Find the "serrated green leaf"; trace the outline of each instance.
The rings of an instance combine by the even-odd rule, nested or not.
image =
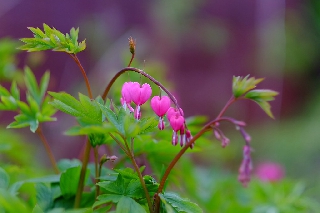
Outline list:
[[[117,213],[146,213],[145,209],[138,203],[134,200],[131,198],[124,196],[119,200],[119,201],[117,205],[116,212]]]
[[[50,28],[47,24],[43,23],[43,25],[44,31],[47,37],[51,37],[49,36],[54,32],[53,29]]]
[[[4,105],[5,106],[5,110],[10,110],[14,111],[17,110],[18,106],[18,105],[15,99],[11,96],[1,96],[1,101]]]
[[[140,131],[140,127],[138,121],[135,120],[132,115],[128,114],[126,114],[123,118],[123,127],[125,132],[125,136],[128,137],[135,137]]]
[[[81,103],[79,101],[69,94],[62,92],[58,93],[52,92],[48,92],[51,96],[55,98],[50,104],[52,105],[59,110],[76,117],[80,117],[84,115],[84,111],[83,111]]]
[[[41,102],[43,97],[40,94],[39,87],[37,83],[36,79],[33,73],[29,67],[25,67],[25,83],[29,93],[35,99],[39,106]]]
[[[20,100],[20,92],[17,86],[17,85],[16,81],[13,81],[11,85],[10,91],[12,96],[15,100]]]
[[[106,106],[99,104],[99,106],[101,110],[104,115],[113,126],[123,135],[125,135],[124,127],[123,126],[123,121],[121,124],[121,119],[123,119],[123,116],[121,118],[120,115],[121,110],[120,109],[119,115],[116,115],[111,109]],[[123,115],[123,113],[121,114]]]
[[[19,103],[17,103],[19,107],[23,114],[25,114],[31,116],[32,114],[32,112],[30,108],[25,102],[19,101],[17,102]]]
[[[166,193],[162,194],[159,194],[161,200],[165,205],[167,209],[167,204],[168,205],[170,205],[168,208],[169,210],[170,208],[171,207],[178,212],[189,213],[203,213],[202,209],[196,204],[192,202],[191,203],[188,199],[184,199],[174,193]]]
[[[46,71],[42,77],[40,81],[39,88],[39,95],[42,99],[43,98],[45,94],[48,87],[48,86],[50,79],[50,72]]]
[[[52,207],[53,201],[53,196],[50,188],[43,183],[37,183],[35,186],[37,194],[36,192],[36,195],[37,203],[41,209],[45,211]]]
[[[274,119],[274,117],[271,111],[271,105],[266,101],[258,100],[260,101],[256,100],[255,101],[268,116]]]
[[[264,80],[263,78],[257,79],[253,78],[255,77],[250,77],[250,79],[248,74],[247,76],[243,77],[238,76],[238,77],[233,76],[232,89],[234,97],[238,98],[239,97],[243,95],[250,90],[255,88],[257,84]]]
[[[0,85],[0,96],[10,96],[11,95],[9,91],[4,87]]]
[[[116,180],[117,181],[109,181],[99,182],[98,185],[106,190],[107,192],[117,194],[123,195],[125,191],[126,187],[124,180],[121,174],[119,174]]]
[[[10,179],[9,176],[5,170],[0,167],[0,189],[4,189],[6,190],[9,186]]]
[[[54,51],[63,51],[71,54],[75,54],[85,49],[85,40],[79,43],[78,42],[78,37],[79,29],[72,28],[70,31],[70,36],[68,33],[65,35],[56,29],[52,28],[45,24],[43,24],[44,32],[38,28],[29,27],[28,29],[32,31],[34,38],[25,38],[19,39],[26,44],[18,48],[22,50],[26,50],[29,52],[46,50],[50,49]]]
[[[77,166],[79,167],[74,167],[70,168],[65,171],[61,173],[60,183],[60,187],[62,195],[66,198],[69,198],[75,195],[77,191],[78,183],[80,175],[81,167],[82,166]]]
[[[151,118],[146,118],[142,119],[139,121],[140,129],[139,133],[138,133],[139,135],[147,133],[153,131],[158,125],[158,119],[155,117],[149,117]]]
[[[274,90],[262,89],[255,89],[257,90],[252,90],[245,94],[245,98],[246,98],[259,101],[261,100],[266,101],[270,101],[274,100],[274,96],[278,95],[278,92],[272,91]]]
[[[97,206],[107,203],[111,202],[114,203],[118,203],[121,198],[122,196],[123,198],[123,195],[111,194],[104,194],[97,197],[97,199],[98,201],[94,203],[93,208],[95,208]]]
[[[83,107],[86,112],[86,117],[90,118],[90,119],[95,121],[99,123],[103,122],[102,121],[102,114],[97,102],[93,100],[93,102],[88,96],[82,95],[84,94],[79,93],[79,97],[80,103],[81,103]]]

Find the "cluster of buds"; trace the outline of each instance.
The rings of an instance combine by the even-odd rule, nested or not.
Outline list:
[[[174,146],[178,144],[180,139],[180,145],[183,146],[192,139],[191,133],[186,127],[183,110],[180,108],[179,110],[173,107],[170,107],[171,101],[168,96],[154,96],[151,100],[151,108],[159,118],[159,122],[158,127],[162,131],[165,127],[164,116],[167,115],[167,118],[173,130],[172,143]],[[134,113],[135,119],[139,120],[141,117],[141,113],[140,106],[146,102],[150,98],[152,91],[150,85],[146,83],[140,86],[139,82],[125,82],[122,88],[121,95],[122,93],[121,102],[124,109],[128,109]],[[136,104],[136,108],[134,110],[131,105],[131,101]],[[192,149],[194,145],[192,143],[191,147]],[[178,136],[178,132],[180,133],[180,137]]]

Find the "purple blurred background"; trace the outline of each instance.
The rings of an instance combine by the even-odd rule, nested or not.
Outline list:
[[[174,82],[175,92],[187,116],[202,114],[214,117],[231,95],[231,81],[233,75],[249,75],[266,78],[260,88],[270,88],[281,93],[271,105],[276,119],[273,123],[279,127],[289,120],[305,113],[319,88],[320,20],[319,10],[320,6],[317,0],[241,0],[212,1],[208,0],[118,1],[94,1],[80,0],[74,1],[0,0],[0,38],[9,36],[13,38],[32,37],[31,33],[26,27],[42,27],[43,22],[67,34],[71,27],[80,27],[80,40],[86,39],[87,49],[78,55],[89,76],[95,96],[102,93],[104,86],[115,72],[126,66],[123,61],[130,58],[127,41],[131,35],[137,42],[137,52],[135,65],[142,68],[151,64],[160,64],[169,80]],[[46,51],[43,56],[45,62],[35,70],[39,77],[46,69],[50,69],[52,77],[49,90],[60,91],[64,90],[75,95],[80,88],[81,92],[86,93],[85,87],[81,85],[82,77],[73,61],[66,55]],[[271,120],[253,103],[238,102],[236,106],[232,106],[228,114],[247,121],[252,127]],[[70,153],[56,145],[52,145],[59,158],[64,157]],[[71,127],[67,117],[61,119],[66,119],[63,124],[56,122],[46,127],[58,129],[63,125]],[[21,53],[20,67],[29,62],[25,53]],[[290,161],[278,157],[274,158],[285,163]],[[53,139],[58,136],[46,131]],[[267,149],[271,152],[279,147]],[[318,136],[312,139],[317,142]],[[299,123],[299,119],[292,121]],[[291,131],[297,131],[298,127]],[[276,135],[282,135],[279,131]]]

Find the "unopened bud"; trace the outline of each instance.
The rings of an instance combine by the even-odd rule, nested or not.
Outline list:
[[[135,54],[135,46],[136,42],[134,41],[132,37],[129,37],[128,41],[129,39],[129,49],[131,54]]]

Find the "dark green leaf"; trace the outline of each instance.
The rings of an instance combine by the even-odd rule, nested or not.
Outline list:
[[[119,201],[118,205],[117,203],[116,213],[146,213],[145,209],[139,204],[134,200],[131,198],[123,196]]]
[[[201,213],[203,212],[201,208],[196,204],[192,202],[191,203],[188,199],[184,199],[177,195],[178,194],[170,193],[166,193],[162,194],[159,194],[160,197],[166,208],[167,209],[173,209],[177,211],[177,212],[192,213]]]
[[[118,203],[120,199],[123,195],[111,194],[104,194],[97,197],[98,201],[94,203],[93,208],[95,208],[97,206],[108,203],[112,202],[113,203]]]
[[[37,183],[35,186],[37,194],[36,192],[36,195],[37,203],[41,209],[45,211],[52,207],[53,202],[53,198],[51,190],[49,187],[42,183]]]
[[[83,111],[81,103],[79,101],[69,94],[62,92],[58,93],[54,92],[48,92],[51,96],[55,98],[53,102],[51,102],[52,105],[59,110],[76,117],[80,117],[84,115],[85,112]]]
[[[117,181],[109,181],[99,182],[98,185],[103,188],[107,191],[111,193],[123,195],[125,192],[126,186],[121,174],[119,174],[116,180]]]
[[[77,166],[79,167],[74,167],[70,168],[63,172],[62,172],[60,180],[60,187],[62,195],[66,198],[69,198],[75,195],[77,190],[80,175],[81,167],[82,166]]]

